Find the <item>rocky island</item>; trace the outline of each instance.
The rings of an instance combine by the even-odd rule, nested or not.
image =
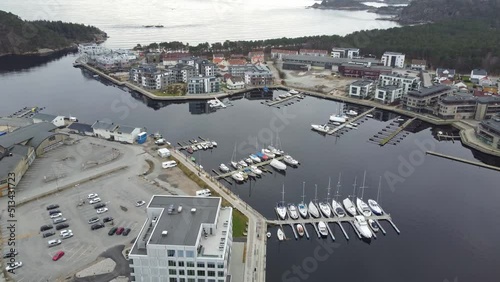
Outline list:
[[[59,51],[75,49],[78,43],[87,42],[103,42],[107,37],[106,33],[95,27],[72,23],[64,23],[60,21],[44,21],[40,20],[34,21],[26,21],[11,13],[0,11],[0,56],[11,55],[47,55]]]

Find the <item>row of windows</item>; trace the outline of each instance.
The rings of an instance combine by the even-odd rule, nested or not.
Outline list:
[[[179,261],[169,260],[168,262],[168,266],[175,266],[184,267],[185,265],[188,267],[194,267],[194,262],[189,261],[185,262],[183,261]],[[205,267],[214,269],[216,267],[215,264],[216,263],[210,262],[209,262],[205,264],[205,262],[197,262],[196,266],[199,268],[205,268]],[[224,268],[224,263],[218,263],[217,266],[217,268],[221,269]]]
[[[215,277],[216,275],[216,271],[211,271],[199,270],[195,271],[195,270],[188,269],[187,271],[187,275],[190,276],[196,276],[194,275],[201,276],[205,276],[205,274],[210,277]],[[182,276],[186,275],[186,271],[181,269],[179,270],[173,269],[169,269],[169,275],[178,275]],[[225,276],[224,271],[217,271],[217,277],[223,277]]]
[[[188,278],[187,280],[184,278],[178,278],[180,279],[175,278],[171,278],[170,277],[169,282],[204,282],[225,282],[225,280],[223,279],[216,280],[214,279],[202,279]]]

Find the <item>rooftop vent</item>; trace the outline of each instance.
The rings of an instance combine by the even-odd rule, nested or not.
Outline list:
[[[169,231],[166,230],[162,231],[162,236],[167,236],[168,232]]]

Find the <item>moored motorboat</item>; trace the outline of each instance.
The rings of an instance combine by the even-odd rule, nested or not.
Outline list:
[[[263,161],[265,161],[269,159],[269,157],[263,153],[261,152],[257,152],[255,155]]]
[[[359,113],[353,110],[350,110],[345,113],[348,115],[353,116],[357,116],[358,114]]]
[[[364,216],[360,215],[356,215],[355,218],[354,224],[357,230],[359,231],[360,235],[367,239],[370,239],[373,235],[368,226],[368,224]]]
[[[348,213],[352,216],[356,216],[357,215],[356,208],[352,202],[349,198],[347,198],[343,200],[343,204],[346,212]]]
[[[366,117],[371,118],[375,117],[371,114],[367,114]]]
[[[190,154],[191,154],[195,151],[191,148],[193,147],[189,147],[185,150]]]
[[[383,214],[383,210],[382,209],[379,205],[375,200],[369,199],[368,201],[368,205],[373,212],[373,213],[377,215],[381,215]]]
[[[282,99],[286,98],[288,96],[285,94],[279,94],[278,97]]]
[[[276,159],[273,159],[270,163],[271,166],[276,169],[280,171],[285,171],[286,169],[286,165],[280,161]]]
[[[328,232],[327,227],[325,222],[321,221],[319,223],[318,221],[317,227],[318,225],[318,230],[320,234],[322,237],[326,237],[328,234]]]
[[[272,236],[271,232],[267,232],[266,234],[267,238],[270,238]]]
[[[334,212],[339,216],[337,217],[345,217],[346,214],[344,209],[342,207],[336,200],[332,200],[332,208]]]
[[[233,168],[238,169],[242,168],[241,167],[237,162],[231,161],[231,166],[233,166]]]
[[[325,124],[323,125],[311,124],[312,129],[319,132],[326,133],[331,130],[329,126]]]
[[[290,218],[294,219],[298,219],[299,215],[296,207],[294,204],[288,204],[288,209]]]
[[[211,148],[212,150],[213,146],[211,142],[207,142],[206,145],[206,147],[207,145],[210,150]]]
[[[276,207],[276,211],[280,219],[285,220],[287,216],[287,210],[285,206],[281,203],[278,203]]]
[[[376,221],[372,219],[370,219],[369,218],[368,223],[373,231],[376,232],[380,231],[379,230],[379,227]]]
[[[233,173],[231,176],[232,178],[238,182],[243,182],[244,180],[244,178],[241,172],[235,172],[237,173]]]
[[[204,149],[201,144],[197,144],[196,147],[197,145],[198,150],[200,150]]]
[[[285,239],[285,235],[282,229],[280,227],[277,231],[277,236],[279,240],[279,241],[283,241]]]
[[[253,160],[250,158],[246,158],[244,161],[248,164],[253,164]]]
[[[331,115],[329,119],[332,122],[345,123],[347,120],[344,116],[338,115]]]
[[[297,166],[299,163],[298,161],[294,159],[289,155],[285,155],[283,159],[284,162],[289,165],[293,166]]]
[[[357,129],[357,127],[350,124],[346,124],[345,127],[348,128],[353,129]]]
[[[299,213],[304,219],[307,218],[308,211],[307,207],[304,203],[300,203],[299,205],[298,203],[298,209]]]
[[[332,122],[333,125],[338,126],[342,124],[339,122]]]
[[[198,149],[199,148],[195,145],[192,145],[191,147],[193,151],[197,151]]]
[[[328,207],[328,203],[324,202],[321,202],[318,204],[320,208],[320,210],[325,217],[330,218],[331,216],[331,210],[329,206]]]
[[[300,93],[294,89],[291,89],[288,93],[292,95],[295,95]]]
[[[239,165],[243,167],[247,167],[248,166],[246,162],[243,160],[242,160],[238,162]]]
[[[258,167],[254,166],[250,166],[250,170],[257,175],[261,175],[262,173],[262,169],[261,171]]]
[[[211,143],[213,147],[217,147],[218,145],[216,141],[211,141]]]
[[[318,218],[320,215],[319,211],[316,205],[311,201],[310,200],[308,207],[308,211],[311,216],[315,218]]]
[[[262,162],[261,161],[261,160],[257,155],[253,154],[252,154],[249,156],[252,161],[256,163]]]
[[[276,148],[270,145],[269,147],[268,145],[268,150],[272,152],[271,153],[275,154],[276,156],[280,156],[284,153],[283,151]]]
[[[302,237],[303,237],[305,232],[304,231],[304,226],[303,228],[302,223],[301,225],[300,223],[296,225],[296,229],[299,236]]]
[[[365,216],[368,217],[372,215],[371,209],[369,207],[364,201],[359,198],[356,198],[356,205],[360,213]]]
[[[223,172],[229,172],[229,168],[224,164],[222,164],[224,163],[220,164],[219,169]]]
[[[262,149],[262,153],[270,158],[274,158],[276,155],[269,150],[267,149]]]
[[[240,172],[243,177],[244,180],[247,180],[249,176],[248,175],[248,174],[244,172]]]

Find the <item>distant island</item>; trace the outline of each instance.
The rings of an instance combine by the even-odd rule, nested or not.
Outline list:
[[[87,42],[102,42],[106,40],[107,34],[98,28],[81,24],[69,23],[64,23],[60,21],[26,21],[11,13],[0,11],[0,56],[11,55],[45,55],[64,50],[75,49],[78,43]]]
[[[409,4],[411,0],[396,0],[378,1],[344,0],[322,0],[321,3],[316,3],[308,8],[323,9],[339,10],[352,11],[366,11],[379,14],[388,15],[399,15],[403,8],[402,6],[395,6],[393,5],[405,4]],[[366,2],[377,2],[389,5],[387,6],[379,7],[375,7],[364,4]]]

